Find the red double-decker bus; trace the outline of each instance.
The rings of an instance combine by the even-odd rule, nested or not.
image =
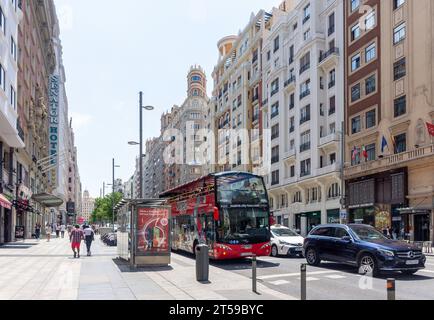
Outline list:
[[[209,175],[187,184],[161,194],[160,198],[166,198],[172,209],[172,249],[195,253],[195,248],[198,244],[205,243],[210,247],[210,258],[218,260],[257,256],[268,256],[270,252],[270,227],[272,220],[266,188],[262,177],[243,172],[229,172]]]

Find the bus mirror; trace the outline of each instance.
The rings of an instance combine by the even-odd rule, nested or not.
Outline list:
[[[219,210],[216,206],[214,209],[213,216],[215,221],[219,221],[220,219]]]

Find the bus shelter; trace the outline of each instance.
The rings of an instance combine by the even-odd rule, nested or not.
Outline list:
[[[118,220],[117,243],[118,257],[123,260],[129,261],[131,265],[135,267],[152,266],[166,266],[170,264],[171,252],[171,236],[170,232],[171,222],[171,207],[165,205],[165,201],[161,199],[150,199],[148,200],[122,200],[115,208]]]

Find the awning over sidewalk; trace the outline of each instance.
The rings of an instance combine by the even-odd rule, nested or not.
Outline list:
[[[5,208],[9,210],[12,208],[12,203],[2,194],[0,194],[0,206]]]
[[[48,208],[52,208],[61,206],[64,202],[62,199],[53,195],[45,193],[40,193],[42,194],[37,194],[32,196],[32,199],[42,204],[43,205]]]

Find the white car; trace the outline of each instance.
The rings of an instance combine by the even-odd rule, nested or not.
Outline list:
[[[271,252],[271,256],[276,257],[280,255],[293,256],[302,256],[303,252],[303,248],[304,238],[297,233],[291,229],[280,225],[276,225],[271,227],[271,243],[272,247]]]

